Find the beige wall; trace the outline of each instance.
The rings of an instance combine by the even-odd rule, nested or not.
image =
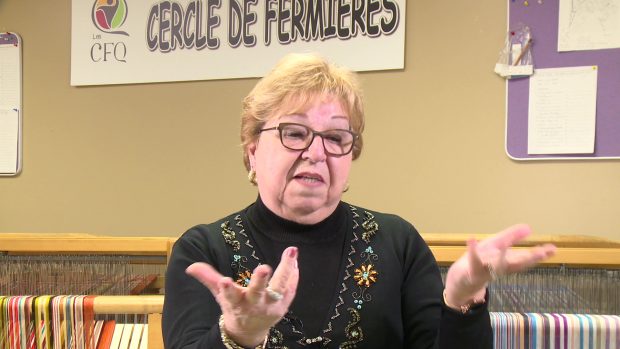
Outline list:
[[[70,88],[70,0],[48,1],[0,0],[0,30],[18,32],[23,38],[24,172],[18,177],[0,179],[0,232],[77,232],[112,235],[176,236],[194,224],[210,222],[249,203],[256,197],[255,188],[247,184],[238,146],[240,101],[256,81],[252,79]],[[504,83],[492,70],[505,36],[506,1],[412,1],[407,2],[406,68],[402,71],[362,73],[367,100],[366,149],[353,168],[350,190],[343,199],[379,211],[394,212],[413,222],[422,232],[489,233],[516,222],[528,222],[540,234],[584,234],[620,239],[620,161],[590,161],[514,162],[504,152]]]

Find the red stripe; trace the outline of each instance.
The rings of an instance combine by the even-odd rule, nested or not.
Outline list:
[[[110,29],[109,25],[105,16],[105,14],[103,10],[96,10],[96,12],[95,14],[97,23],[103,28],[106,29]]]

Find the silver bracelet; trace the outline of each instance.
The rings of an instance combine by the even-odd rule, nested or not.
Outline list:
[[[221,315],[218,322],[219,328],[221,335],[221,339],[224,345],[227,349],[246,349],[246,348],[240,345],[235,342],[230,338],[228,336],[226,333],[224,326],[224,320],[223,315]],[[264,349],[264,343],[263,343],[253,348],[256,349]]]

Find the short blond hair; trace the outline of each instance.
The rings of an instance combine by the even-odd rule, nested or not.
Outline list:
[[[247,147],[258,139],[260,131],[268,120],[292,113],[305,112],[311,104],[326,98],[334,98],[339,102],[349,118],[351,130],[359,136],[352,151],[353,160],[357,159],[361,153],[363,143],[362,134],[364,127],[364,118],[363,99],[357,76],[349,70],[331,64],[323,58],[315,54],[287,54],[275,67],[270,73],[261,79],[244,99],[241,121],[241,139],[243,150],[244,162],[246,169],[250,169]]]

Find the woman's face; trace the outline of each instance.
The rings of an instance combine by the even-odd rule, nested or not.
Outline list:
[[[324,219],[334,211],[340,200],[347,181],[352,161],[351,153],[338,157],[328,155],[325,151],[321,137],[317,135],[308,149],[302,151],[286,149],[282,144],[278,130],[262,131],[257,141],[248,147],[250,163],[256,172],[259,193],[266,206],[275,213],[283,218],[305,224],[317,223]],[[349,129],[349,119],[339,102],[335,99],[318,99],[307,111],[276,118],[268,121],[263,128],[272,128],[283,122],[303,124],[318,132],[333,129]]]

